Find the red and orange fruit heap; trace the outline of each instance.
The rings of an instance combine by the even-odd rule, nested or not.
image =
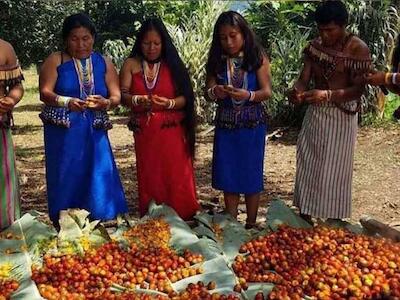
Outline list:
[[[19,283],[16,280],[12,279],[8,279],[0,278],[0,300],[6,300],[10,299],[12,293],[16,291],[19,287]]]
[[[115,299],[108,295],[110,287],[115,284],[128,288],[138,287],[160,291],[168,294],[173,291],[171,283],[187,277],[202,273],[201,267],[192,266],[204,260],[201,255],[185,251],[180,255],[170,248],[140,248],[135,244],[131,244],[130,248],[126,250],[122,249],[116,242],[106,244],[95,250],[88,251],[83,257],[78,255],[67,255],[60,257],[45,256],[43,266],[39,269],[33,269],[32,279],[36,282],[43,297],[49,299],[53,299],[54,295],[65,293],[72,294],[71,299]]]
[[[217,287],[215,282],[212,281],[207,284],[201,281],[196,282],[198,283],[190,283],[184,291],[178,293],[174,292],[169,293],[169,299],[174,300],[240,300],[240,298],[233,293],[226,295],[211,291]]]
[[[360,235],[356,235],[344,229],[334,229],[320,226],[312,229],[298,229],[282,226],[278,231],[269,235],[259,237],[242,245],[240,252],[248,254],[237,256],[232,266],[242,285],[252,282],[271,282],[275,284],[273,291],[268,295],[268,299],[275,299],[292,300],[301,299],[306,295],[318,299],[391,299],[396,300],[400,299],[400,244],[388,240]]]

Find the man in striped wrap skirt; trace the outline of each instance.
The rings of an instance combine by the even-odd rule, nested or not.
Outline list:
[[[16,171],[15,162],[14,149],[10,130],[11,112],[15,105],[19,102],[23,95],[23,88],[21,84],[23,78],[20,66],[18,64],[16,56],[13,47],[5,41],[0,39],[0,157],[1,161],[0,178],[0,230],[6,228],[20,216],[20,209],[18,187],[18,179]]]
[[[311,217],[339,219],[351,217],[353,161],[357,129],[357,112],[359,108],[360,98],[364,90],[363,75],[370,67],[371,61],[368,47],[362,40],[346,31],[348,15],[345,5],[340,1],[325,1],[315,11],[315,19],[320,34],[304,49],[304,64],[300,77],[291,91],[289,97],[293,103],[309,103],[298,139],[297,146],[297,165],[294,198],[294,203],[299,209],[301,214],[307,221],[311,221]]]

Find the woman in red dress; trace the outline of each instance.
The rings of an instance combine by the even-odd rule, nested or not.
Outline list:
[[[193,166],[195,135],[194,108],[194,96],[188,72],[179,56],[165,27],[161,20],[153,18],[145,21],[142,25],[130,56],[124,63],[120,73],[122,96],[122,101],[132,112],[129,127],[134,133],[139,199],[139,209],[142,217],[147,211],[149,203],[153,198],[157,203],[164,203],[175,209],[179,216],[186,220],[191,218],[200,207],[196,198],[195,184]]]

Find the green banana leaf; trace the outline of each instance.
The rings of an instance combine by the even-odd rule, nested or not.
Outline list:
[[[206,237],[211,239],[217,242],[217,238],[215,234],[211,228],[201,223],[198,227],[193,228],[193,230],[199,238],[200,237]]]
[[[236,221],[228,223],[223,227],[222,240],[222,248],[225,255],[229,263],[233,262],[235,258],[239,253],[239,249],[241,245],[248,241],[252,239],[251,233],[243,227],[243,225]]]
[[[171,233],[170,246],[178,250],[183,250],[187,248],[191,245],[199,241],[199,239],[190,228],[177,214],[172,208],[164,204],[158,205],[153,201],[151,201],[148,212],[147,216],[153,218],[162,216],[166,222],[170,225]]]
[[[274,199],[271,203],[269,208],[267,212],[267,225],[274,231],[278,230],[278,227],[283,224],[296,228],[311,228],[312,226],[307,222],[300,217],[281,200],[279,199]]]
[[[30,256],[27,252],[20,252],[7,255],[0,255],[0,264],[11,263],[13,266],[9,277],[18,281],[20,285],[17,291],[14,292],[11,296],[11,300],[27,300],[25,299],[34,300],[39,300],[43,299],[40,295],[35,283],[31,279],[32,274],[31,269],[32,262]]]
[[[218,257],[222,255],[223,255],[223,251],[217,243],[211,239],[205,237],[201,238],[196,242],[191,244],[184,248],[189,250],[195,253],[199,253],[202,255],[205,260],[210,260]]]
[[[21,281],[19,289],[11,295],[11,300],[44,300],[44,298],[42,298],[36,285],[31,279],[26,279],[26,280]]]
[[[99,246],[111,240],[111,238],[108,233],[106,229],[99,223],[101,222],[97,220],[90,222],[88,218],[89,212],[85,210],[81,209],[69,209],[67,210],[62,210],[60,213],[60,218],[59,222],[60,226],[60,231],[58,235],[58,242],[60,246],[70,243],[75,246],[77,251],[79,252],[83,251],[82,247],[79,244],[79,240],[82,238],[86,238],[90,241],[92,245]]]
[[[22,240],[10,239],[1,239],[0,242],[0,255],[5,255],[5,254],[21,252],[26,251],[26,244],[25,240],[21,239]]]
[[[197,214],[194,217],[198,222],[203,224],[209,228],[212,229],[213,216],[209,214],[206,212],[201,212]]]
[[[37,214],[33,215],[30,213],[25,213],[21,218],[17,220],[9,227],[2,232],[5,233],[9,232],[21,238],[20,240],[28,249],[32,249],[38,242],[38,241],[54,237],[57,235],[55,229],[48,226],[40,222],[36,218]],[[16,242],[15,247],[16,250],[21,248],[17,246],[21,242]],[[0,245],[0,253],[2,247]],[[4,243],[2,239],[1,244]]]
[[[196,218],[201,224],[193,230],[199,235],[207,237],[217,242],[219,246],[224,254],[228,262],[232,262],[237,255],[238,255],[240,246],[244,243],[252,239],[252,232],[245,229],[243,225],[235,220],[228,214],[218,214],[211,216],[205,213],[201,213],[196,216]],[[216,224],[222,229],[221,235],[217,237],[216,233],[213,231]]]
[[[368,235],[368,233],[365,229],[365,228],[358,224],[352,224],[348,222],[340,220],[328,220],[325,222],[321,223],[321,225],[324,225],[335,228],[341,228],[346,229],[354,233],[355,234],[359,234]]]

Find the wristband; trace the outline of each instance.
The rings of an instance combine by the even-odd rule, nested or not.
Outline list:
[[[216,85],[212,87],[207,90],[208,97],[212,100],[216,100],[217,98],[214,92],[214,90],[216,86]]]
[[[133,95],[131,99],[131,102],[133,106],[137,106],[139,105],[138,100],[139,96],[137,95]]]
[[[58,107],[63,107],[68,108],[69,102],[70,102],[72,98],[70,97],[64,96],[60,96],[58,94],[55,100]]]
[[[391,81],[393,85],[396,85],[397,73],[392,73],[392,76]]]
[[[255,92],[254,91],[250,91],[250,95],[248,100],[251,102],[252,101],[254,101],[255,97]]]
[[[169,105],[168,103],[167,109],[173,109],[174,108],[176,103],[175,99],[171,99],[173,100],[169,100]]]
[[[328,90],[326,91],[327,93],[327,100],[325,101],[330,102],[331,100],[332,94],[332,90]]]

